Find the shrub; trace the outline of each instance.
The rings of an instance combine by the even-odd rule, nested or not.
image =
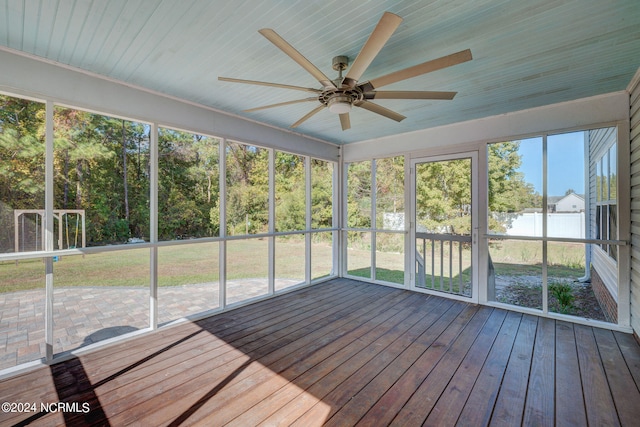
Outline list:
[[[573,307],[573,302],[575,298],[572,287],[568,284],[564,283],[551,283],[549,286],[549,292],[555,297],[558,302],[559,308],[560,313],[568,314]]]

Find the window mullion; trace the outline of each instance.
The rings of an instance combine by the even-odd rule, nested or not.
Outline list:
[[[548,216],[548,161],[547,138],[546,134],[542,136],[542,146],[543,150],[542,157],[542,177],[543,181],[542,186],[543,191],[542,200],[542,224],[543,228],[542,233],[543,238],[542,245],[542,309],[544,313],[548,313],[548,268],[547,264],[548,248],[548,244],[546,240],[547,236]]]

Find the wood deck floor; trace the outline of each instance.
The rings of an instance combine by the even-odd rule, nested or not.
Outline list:
[[[34,403],[27,413],[1,412],[0,424],[65,425],[232,425],[243,426],[266,425],[396,425],[400,426],[563,425],[577,426],[638,425],[640,418],[640,348],[631,335],[594,328],[343,279],[338,279],[192,323],[183,324],[92,352],[80,358],[31,371],[0,382],[0,402]],[[42,411],[41,403],[67,402],[50,413]]]

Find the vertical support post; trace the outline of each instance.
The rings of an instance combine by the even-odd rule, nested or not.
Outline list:
[[[547,135],[545,134],[542,141],[543,147],[543,154],[542,165],[543,173],[542,182],[543,188],[542,205],[542,234],[543,238],[542,245],[543,245],[542,252],[542,307],[543,313],[548,313],[548,267],[547,269],[548,242],[546,241],[547,235],[548,209],[548,174],[547,151]]]
[[[490,265],[489,242],[485,234],[489,231],[488,222],[489,217],[488,194],[488,145],[483,145],[478,151],[478,158],[476,172],[471,178],[476,180],[471,182],[473,186],[475,182],[477,190],[477,199],[472,202],[472,222],[475,219],[477,225],[473,231],[471,247],[472,262],[477,259],[477,277],[473,273],[474,269],[473,264],[471,277],[472,285],[472,297],[473,295],[473,290],[477,289],[478,299],[480,303],[484,303],[490,300],[495,300],[495,280],[490,280]],[[474,259],[474,250],[476,254]]]
[[[220,235],[221,239],[219,245],[219,308],[224,309],[226,305],[226,239],[227,235],[226,218],[226,155],[227,140],[224,138],[220,140],[219,147],[219,216],[220,220],[219,225]]]
[[[158,125],[154,122],[151,126],[149,143],[150,149],[150,241],[155,244],[150,250],[150,329],[157,329],[158,325],[158,248],[156,244],[158,241],[158,176],[159,170],[158,163]],[[83,230],[84,228],[84,215],[83,217]]]
[[[306,231],[305,236],[305,283],[308,284],[312,281],[312,235],[311,231],[312,225],[312,178],[311,159],[308,155],[304,157],[305,165],[305,209],[306,207],[305,216],[306,220],[305,227]]]
[[[370,210],[371,226],[370,247],[371,255],[371,276],[372,280],[376,280],[376,259],[377,225],[376,210],[377,200],[376,181],[377,163],[374,158],[371,162],[371,206]]]
[[[334,203],[334,229],[336,225],[339,230],[337,236],[337,240],[334,235],[334,268],[337,268],[338,276],[343,277],[346,275],[348,266],[347,251],[348,241],[346,228],[348,224],[347,219],[347,179],[348,175],[347,170],[347,164],[344,163],[342,155],[342,147],[340,147],[340,154],[338,166],[334,170],[333,197]]]
[[[45,112],[45,198],[44,229],[45,230],[44,241],[45,251],[50,252],[54,250],[54,167],[54,134],[53,121],[54,105],[52,101],[47,101]],[[46,361],[51,363],[53,359],[54,333],[53,335],[54,320],[53,311],[54,295],[53,256],[46,256],[45,260],[45,333]]]
[[[617,223],[618,231],[618,239],[627,242],[627,244],[618,246],[617,274],[618,298],[618,326],[631,327],[631,291],[630,286],[631,280],[631,203],[631,188],[630,181],[631,173],[629,120],[618,124],[617,129],[617,163],[617,199],[618,219]]]
[[[269,182],[268,219],[268,228],[270,235],[268,239],[268,294],[273,295],[275,291],[275,241],[276,237],[272,234],[276,231],[275,223],[276,219],[275,214],[275,149],[269,149],[268,184]]]
[[[417,256],[415,249],[412,255],[412,248],[415,247],[415,225],[413,228],[411,224],[415,224],[415,210],[413,207],[413,198],[415,193],[415,189],[412,183],[413,175],[409,156],[405,155],[403,158],[404,166],[404,233],[404,255],[405,274],[404,281],[405,287],[410,288],[412,277],[414,278],[414,285],[418,284],[419,280],[416,276],[415,260]],[[427,260],[423,259],[423,271],[425,261]],[[407,268],[412,264],[412,268]]]
[[[593,238],[593,235],[591,227],[591,216],[592,203],[591,190],[586,191],[585,204],[585,208],[582,217],[584,221],[581,225],[582,230],[585,239],[589,239]],[[590,149],[590,132],[585,131],[583,144],[584,148],[584,157],[585,161],[584,176],[584,189],[590,189],[590,174],[592,169],[592,165]],[[585,244],[585,276],[577,280],[580,281],[590,281],[591,252],[592,254],[591,244]]]

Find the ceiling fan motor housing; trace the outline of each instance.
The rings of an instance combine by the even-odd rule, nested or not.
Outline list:
[[[340,104],[347,104],[352,105],[356,102],[363,100],[364,96],[362,92],[358,87],[352,88],[345,88],[328,89],[324,91],[319,95],[318,100],[332,111],[340,108],[335,105]]]

